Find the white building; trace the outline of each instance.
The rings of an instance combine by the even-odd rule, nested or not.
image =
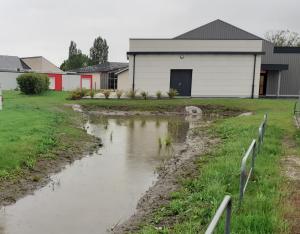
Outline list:
[[[220,20],[217,20],[181,35],[172,39],[130,39],[130,46],[128,54],[129,64],[129,76],[128,81],[131,87],[140,91],[147,91],[151,94],[155,94],[158,91],[167,92],[171,88],[176,89],[180,96],[207,97],[258,97],[260,74],[262,50],[262,39],[241,29]]]

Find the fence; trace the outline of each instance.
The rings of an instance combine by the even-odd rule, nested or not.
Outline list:
[[[225,196],[213,219],[207,229],[205,233],[206,234],[212,234],[218,223],[225,209],[226,209],[226,214],[225,229],[225,233],[228,234],[230,233],[230,225],[231,215],[232,205],[232,201],[231,197],[227,195],[228,196]]]
[[[260,151],[261,146],[264,140],[264,136],[266,128],[268,116],[265,113],[263,122],[260,124],[258,132],[258,139],[253,139],[248,149],[244,155],[242,159],[241,167],[240,180],[240,188],[239,205],[241,205],[243,200],[244,195],[249,181],[254,171],[255,161],[256,157]],[[226,208],[226,214],[225,233],[228,234],[230,233],[230,225],[232,205],[232,201],[230,196],[226,195],[213,218],[206,231],[205,234],[213,233],[217,225],[219,220]],[[247,162],[250,157],[251,159],[251,165],[249,170],[247,173]]]

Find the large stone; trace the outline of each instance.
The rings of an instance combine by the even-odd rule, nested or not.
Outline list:
[[[201,115],[203,114],[202,110],[198,107],[194,106],[186,106],[185,108],[185,112],[190,115]]]

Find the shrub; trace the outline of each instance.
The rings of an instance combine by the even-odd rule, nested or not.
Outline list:
[[[43,92],[48,90],[49,88],[49,84],[50,84],[48,76],[44,74],[32,73],[24,73],[17,77],[17,82],[20,89],[24,94],[40,94]]]
[[[168,93],[167,91],[167,93],[169,97],[169,98],[173,98],[178,95],[178,91],[175,89],[170,89]]]
[[[145,101],[148,97],[148,92],[144,91],[143,92],[142,90],[141,95]]]
[[[86,89],[75,89],[77,90],[72,91],[68,99],[75,100],[81,99],[81,98],[85,96],[90,92],[91,92],[90,90]]]
[[[137,90],[132,90],[128,91],[126,95],[127,95],[128,98],[135,99],[136,98]]]
[[[91,89],[89,93],[91,98],[94,98],[95,94],[95,92],[92,88],[92,91]]]
[[[116,93],[118,99],[120,99],[124,92],[121,90],[117,90]]]
[[[105,99],[108,99],[110,95],[111,91],[109,90],[104,90],[103,93],[105,97]]]
[[[161,91],[157,91],[156,94],[157,99],[161,99],[162,95],[162,92]]]

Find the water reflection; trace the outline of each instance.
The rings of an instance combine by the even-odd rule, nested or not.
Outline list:
[[[160,146],[158,139],[171,136],[173,144],[183,143],[190,124],[182,118],[176,117],[163,118],[159,117],[105,117],[91,116],[85,127],[88,133],[101,138],[104,146],[91,155],[79,160],[68,166],[61,172],[52,176],[52,182],[32,195],[19,200],[16,204],[2,208],[0,212],[0,234],[48,234],[53,233],[57,234],[96,233],[106,233],[107,229],[131,216],[134,212],[138,200],[142,195],[156,179],[155,168],[170,155],[172,147]]]

